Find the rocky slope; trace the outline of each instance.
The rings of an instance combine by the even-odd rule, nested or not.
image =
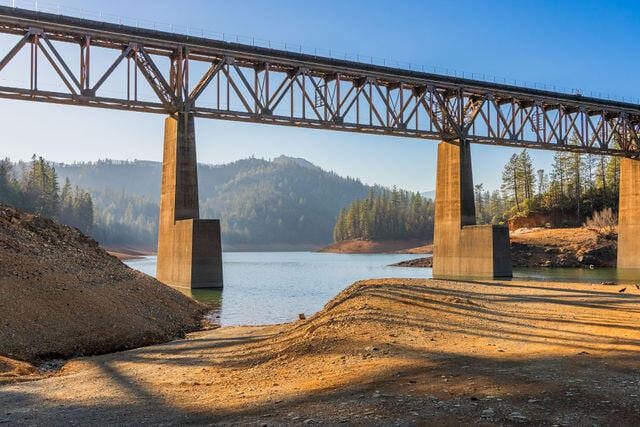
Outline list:
[[[511,245],[512,259],[514,267],[575,267],[588,268],[615,267],[617,252],[617,238],[603,238],[593,231],[583,228],[569,228],[551,229],[541,228],[539,229],[522,229],[511,233]]]
[[[510,233],[511,243],[511,250],[513,267],[549,267],[572,268],[595,268],[616,267],[617,241],[615,237],[605,238],[590,230],[582,228],[572,228],[554,229],[539,228],[535,229],[521,229]],[[432,257],[426,257],[401,262],[391,265],[399,267],[417,267],[432,268]]]
[[[39,362],[49,359],[111,352],[166,341],[198,328],[204,306],[152,278],[129,268],[100,248],[96,242],[76,229],[0,204],[0,355],[31,362]]]

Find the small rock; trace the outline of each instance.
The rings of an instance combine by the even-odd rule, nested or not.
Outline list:
[[[528,418],[519,412],[515,411],[513,412],[511,412],[508,417],[512,420],[517,421],[527,421],[528,419]]]
[[[494,416],[495,412],[493,408],[488,408],[484,410],[483,409],[481,417],[482,416],[484,418],[489,418]]]

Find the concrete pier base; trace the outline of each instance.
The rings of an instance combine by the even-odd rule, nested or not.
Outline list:
[[[435,278],[479,278],[512,277],[512,269],[508,228],[504,226],[486,225],[476,225],[475,206],[470,147],[467,142],[443,142],[439,143],[438,150],[435,207],[433,274]]]
[[[622,269],[635,269],[640,270],[640,161],[634,159],[622,158],[620,165],[619,211],[618,216],[618,241],[617,268]]]
[[[179,113],[165,119],[165,126],[158,245],[157,269],[156,276],[161,282],[173,286],[191,288],[223,288],[220,228],[219,220],[199,220],[199,205],[194,120],[193,116],[186,113]]]

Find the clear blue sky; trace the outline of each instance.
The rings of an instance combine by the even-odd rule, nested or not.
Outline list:
[[[640,57],[637,53],[637,42],[640,38],[640,2],[560,1],[370,1],[361,0],[339,1],[222,1],[112,0],[108,2],[92,0],[59,0],[60,5],[204,29],[344,51],[513,78],[618,95],[640,97]],[[252,155],[269,158],[282,154],[303,157],[327,169],[361,178],[364,182],[398,186],[413,190],[429,190],[435,188],[436,141],[407,139],[237,123],[201,119],[196,123],[199,162],[222,163]],[[161,160],[164,117],[157,115],[0,100],[0,112],[4,118],[0,155],[27,160],[34,152],[54,161],[95,160],[100,158]],[[514,151],[508,148],[475,146],[473,150],[475,181],[490,189],[499,187],[501,166]],[[536,167],[548,168],[553,153],[535,152]],[[0,85],[24,75],[8,68],[0,72]],[[7,52],[11,42],[4,36],[0,41],[0,52]]]

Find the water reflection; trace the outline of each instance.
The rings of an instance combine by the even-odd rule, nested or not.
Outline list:
[[[197,289],[179,288],[175,288],[184,294],[206,305],[213,307],[217,307],[221,304],[222,298],[222,289]]]

